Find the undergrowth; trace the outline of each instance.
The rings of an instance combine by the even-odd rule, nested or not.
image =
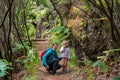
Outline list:
[[[70,67],[74,68],[78,66],[77,59],[75,55],[74,49],[72,47],[70,50],[71,58],[69,62],[68,67]]]

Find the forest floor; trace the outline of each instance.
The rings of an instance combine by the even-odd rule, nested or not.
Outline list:
[[[72,77],[72,71],[68,70],[70,71],[66,74],[61,74],[61,70],[58,70],[56,74],[55,75],[49,74],[51,73],[46,72],[43,66],[42,65],[39,69],[39,73],[40,72],[38,76],[37,75],[37,80],[74,80]]]

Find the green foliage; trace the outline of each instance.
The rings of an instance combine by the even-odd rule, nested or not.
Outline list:
[[[36,49],[32,49],[34,48],[30,49],[29,50],[27,54],[27,58],[24,60],[23,61],[25,65],[23,66],[25,67],[27,72],[26,73],[23,77],[24,80],[37,80],[36,74],[38,73],[38,69],[40,66],[38,65],[42,65],[40,63],[39,55],[38,57],[38,52],[36,52]]]
[[[92,80],[93,76],[94,76],[91,68],[89,66],[86,70],[88,75],[87,78],[87,80]]]
[[[120,49],[113,49],[104,51],[102,52],[107,54],[107,55],[112,52],[119,52],[120,50]]]
[[[33,64],[34,66],[33,67],[29,69],[27,67],[27,72],[26,73],[22,78],[21,80],[37,80],[37,75],[40,73],[39,70],[38,70],[41,64],[39,63],[37,64],[31,63],[32,64],[28,66],[31,66]]]
[[[34,2],[36,1],[32,0],[30,2],[29,0],[27,4],[26,2],[26,5],[24,9],[22,10],[21,11],[22,14],[24,10],[26,13],[26,15],[27,27],[29,34],[30,38],[33,38],[35,34],[36,29],[35,28],[32,24],[33,22],[37,24],[40,20],[41,17],[44,18],[46,17],[48,12],[49,12],[49,9],[46,7],[42,5],[36,5],[39,3],[41,4],[41,3],[41,0]],[[22,31],[22,33],[25,38],[27,35],[26,28],[22,25],[21,24],[22,29],[21,27]],[[42,2],[46,2],[44,3],[50,2],[46,0],[43,0]]]
[[[39,5],[42,4],[47,7],[51,7],[51,5],[50,0],[37,0],[37,4]]]
[[[120,49],[113,49],[104,51],[103,52],[105,55],[97,57],[99,59],[103,61],[107,61],[109,55],[113,52],[120,52]]]
[[[35,34],[35,27],[33,27],[30,23],[29,25],[30,27],[28,31],[31,39],[32,38],[33,38]]]
[[[31,76],[31,77],[24,79],[27,80],[37,80],[36,76]]]
[[[27,68],[27,69],[32,71],[32,69],[35,65],[36,64],[41,61],[39,59],[38,53],[35,52],[35,49],[30,49],[27,55],[27,60],[26,58],[23,62],[25,63],[25,68]]]
[[[115,76],[117,77],[113,77],[112,80],[120,80],[120,76]]]
[[[86,66],[86,71],[88,75],[87,78],[87,80],[92,80],[93,76],[94,77],[91,66],[93,63],[91,60],[87,59],[84,61],[84,63],[87,67]]]
[[[78,66],[77,59],[75,55],[74,49],[72,49],[74,48],[70,49],[71,58],[69,63],[68,66],[70,67],[74,67]]]
[[[105,62],[99,60],[95,62],[90,61],[92,60],[86,59],[84,62],[85,65],[87,66],[86,69],[88,75],[87,80],[92,80],[92,79],[94,76],[92,70],[93,67],[97,67],[101,68],[101,70],[105,71],[103,72],[108,72],[109,67],[107,66]]]
[[[36,21],[35,20],[37,17],[37,13],[39,12],[37,7],[36,2],[35,2],[31,0],[32,1],[28,1],[28,3],[26,5],[25,9],[27,13],[26,16],[27,16],[27,20],[31,19],[32,21]]]
[[[87,75],[88,73],[87,80],[92,80],[93,76],[94,76],[92,70],[91,66],[93,63],[91,60],[87,59],[83,61],[85,62],[83,63],[87,66],[86,69]]]
[[[62,41],[66,39],[70,36],[70,30],[69,29],[64,27],[65,26],[59,26],[55,27],[51,30],[52,34],[52,41],[51,39],[52,43],[57,42],[58,42],[60,45]]]
[[[61,20],[59,16],[57,14],[56,21],[58,24],[56,25],[61,26]]]
[[[22,51],[24,51],[24,49],[23,45],[19,43],[15,43],[15,47],[13,48],[12,49],[13,52]]]
[[[91,65],[94,67],[100,67],[104,72],[108,72],[109,69],[105,62],[104,62],[100,60],[97,61]]]
[[[82,8],[83,10],[88,11],[90,10],[90,7],[87,5],[83,5]]]
[[[87,67],[88,66],[92,65],[93,63],[91,60],[87,59],[84,61],[84,63]]]
[[[69,0],[60,0],[60,4],[65,4],[69,2]]]
[[[8,70],[12,70],[13,68],[12,69],[12,64],[11,63],[6,61],[7,60],[1,59],[0,60],[0,77],[2,77],[8,74]]]
[[[39,11],[38,18],[39,19],[41,17],[46,17],[47,14],[49,10],[48,8],[44,8],[44,9]]]
[[[24,52],[24,50],[25,52],[24,45],[26,49],[29,50],[30,48],[31,47],[27,44],[30,42],[23,41],[24,46],[20,43],[16,42],[15,43],[13,48],[12,49],[12,50],[14,53],[20,51],[20,52]]]

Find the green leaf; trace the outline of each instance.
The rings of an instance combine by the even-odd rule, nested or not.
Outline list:
[[[115,76],[117,77],[113,77],[112,80],[120,80],[120,76]]]
[[[86,66],[88,66],[92,64],[94,62],[90,61],[92,60],[86,59],[84,63],[85,63]]]
[[[10,63],[3,59],[0,59],[0,77],[2,77],[8,74],[8,70],[12,70],[13,69],[11,63]]]
[[[108,70],[108,67],[105,62],[104,62],[100,60],[96,61],[95,64],[94,62],[92,66],[95,67],[99,67],[105,72],[109,71]]]

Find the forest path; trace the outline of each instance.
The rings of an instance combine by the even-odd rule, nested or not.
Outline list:
[[[37,78],[37,80],[74,80],[72,77],[72,72],[69,68],[68,71],[68,73],[66,74],[61,74],[61,69],[57,71],[58,72],[54,75],[51,74],[47,72],[43,66],[41,65],[43,64],[41,64],[38,70],[39,72]],[[34,41],[34,45],[37,49],[38,47],[38,52],[40,52],[47,49],[48,47],[49,49],[49,41],[45,40],[40,40],[38,41]]]

